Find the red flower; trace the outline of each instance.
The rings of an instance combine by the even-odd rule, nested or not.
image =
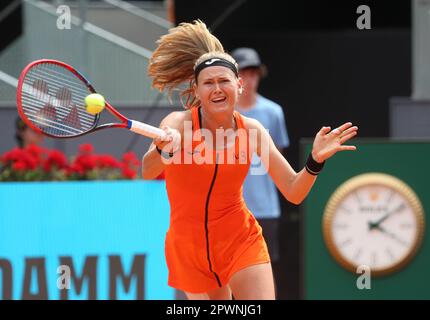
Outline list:
[[[82,175],[84,174],[84,170],[82,166],[80,164],[74,163],[72,165],[67,168],[66,167],[66,171],[68,175],[77,174]]]
[[[47,150],[37,145],[32,144],[28,146],[23,150],[26,152],[34,158],[37,159],[38,162],[46,155],[47,151]]]
[[[123,155],[122,160],[123,158],[122,167],[122,174],[125,178],[134,179],[137,175],[137,171],[139,167],[140,162],[139,161],[134,153],[135,152],[128,152]]]
[[[21,161],[25,162],[28,168],[28,169],[33,170],[37,168],[40,164],[41,158],[40,159],[41,156],[37,154],[30,153],[27,149],[24,149],[21,154],[20,157],[19,161]]]
[[[40,162],[37,158],[28,153],[24,153],[24,156],[22,157],[22,161],[24,161],[28,167],[28,169],[33,170],[37,168],[39,166]]]
[[[129,167],[130,166],[139,166],[140,163],[136,156],[134,152],[131,151],[126,153],[123,156],[123,163]]]
[[[21,159],[23,155],[23,150],[17,147],[9,151],[2,155],[1,161],[5,164],[12,162],[17,161]]]
[[[64,153],[58,150],[50,150],[34,145],[29,146],[23,149],[15,148],[7,152],[0,156],[0,166],[8,166],[17,172],[35,171],[30,175],[23,175],[30,180],[43,179],[41,180],[54,179],[63,179],[67,177],[70,179],[84,180],[101,178],[102,179],[135,179],[137,176],[137,172],[140,163],[135,154],[131,152],[124,154],[121,161],[108,154],[98,155],[93,153],[95,148],[90,144],[84,144],[79,146],[79,153],[70,164]],[[20,175],[11,175],[9,170],[0,170],[0,181],[11,181]],[[3,177],[2,172],[7,172]]]
[[[121,166],[120,162],[112,156],[110,155],[104,154],[106,155],[102,155],[98,156],[97,161],[97,163],[98,167],[103,168],[120,168]]]
[[[82,154],[92,154],[94,150],[94,147],[90,144],[81,144],[83,145],[79,145],[79,153]]]
[[[135,178],[137,174],[136,171],[129,168],[125,166],[124,166],[122,170],[122,175],[126,178],[130,179],[134,179]]]
[[[49,152],[48,156],[43,165],[43,168],[45,172],[50,172],[53,166],[59,169],[63,169],[67,167],[67,159],[65,155],[61,152],[57,150],[53,150]]]
[[[93,155],[85,154],[83,155],[78,155],[75,160],[74,163],[75,164],[82,168],[83,171],[89,171],[95,169],[97,165],[97,157]]]
[[[40,162],[39,158],[37,157],[26,149],[15,148],[5,153],[1,158],[3,165],[11,164],[13,167],[16,162],[21,162],[16,167],[21,169],[18,170],[23,170],[24,168],[28,170],[32,170],[36,169]]]
[[[12,166],[13,169],[19,171],[24,171],[28,169],[28,168],[25,162],[21,161],[16,161],[18,162],[14,162]]]

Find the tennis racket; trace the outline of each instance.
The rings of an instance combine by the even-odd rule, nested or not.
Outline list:
[[[66,63],[54,60],[44,59],[32,62],[24,68],[19,78],[17,90],[17,107],[20,116],[26,124],[34,130],[48,136],[56,138],[70,138],[107,128],[125,128],[142,135],[152,138],[165,137],[165,132],[159,128],[137,121],[129,119],[121,114],[107,102],[105,102],[105,109],[122,122],[99,124],[101,113],[94,115],[86,112],[85,97],[92,93],[96,93],[95,89],[83,75]]]

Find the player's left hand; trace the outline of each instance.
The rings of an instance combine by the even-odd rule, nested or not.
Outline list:
[[[331,130],[331,127],[322,127],[316,136],[313,143],[312,156],[314,160],[321,163],[326,160],[339,151],[356,150],[356,147],[351,145],[344,145],[344,143],[352,138],[357,134],[358,128],[357,126],[352,126],[352,122],[348,122],[343,124],[339,127],[335,129]]]

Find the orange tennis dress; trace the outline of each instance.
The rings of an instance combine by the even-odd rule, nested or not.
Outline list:
[[[239,270],[251,265],[270,262],[267,246],[262,234],[262,229],[251,212],[247,208],[242,195],[242,186],[250,166],[251,154],[247,154],[247,161],[239,161],[239,143],[237,138],[234,144],[234,162],[227,163],[227,148],[220,151],[200,149],[199,153],[212,152],[215,160],[210,163],[197,164],[195,160],[187,164],[168,164],[165,169],[166,186],[171,209],[169,230],[166,235],[165,246],[166,259],[169,272],[168,282],[169,286],[191,293],[203,293],[226,285],[233,274]],[[201,127],[201,120],[199,108],[192,108],[192,115],[193,133]],[[238,129],[246,129],[241,115],[235,111],[234,116]],[[199,149],[198,144],[202,141],[193,141],[191,149],[193,154]],[[219,161],[220,156],[219,152],[224,152],[224,161]],[[191,150],[182,150],[182,157]]]

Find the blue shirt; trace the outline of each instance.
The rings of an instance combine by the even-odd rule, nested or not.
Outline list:
[[[264,168],[258,155],[254,154],[252,160],[251,167],[245,180],[243,187],[243,196],[248,207],[256,218],[275,218],[279,217],[281,213],[279,201],[275,184]],[[268,131],[272,138],[275,144],[279,148],[285,148],[289,146],[289,140],[282,107],[274,102],[258,94],[255,106],[248,109],[235,108],[243,115],[258,120]],[[257,168],[263,168],[265,172],[264,174],[252,174],[254,168],[254,173],[261,170]]]

